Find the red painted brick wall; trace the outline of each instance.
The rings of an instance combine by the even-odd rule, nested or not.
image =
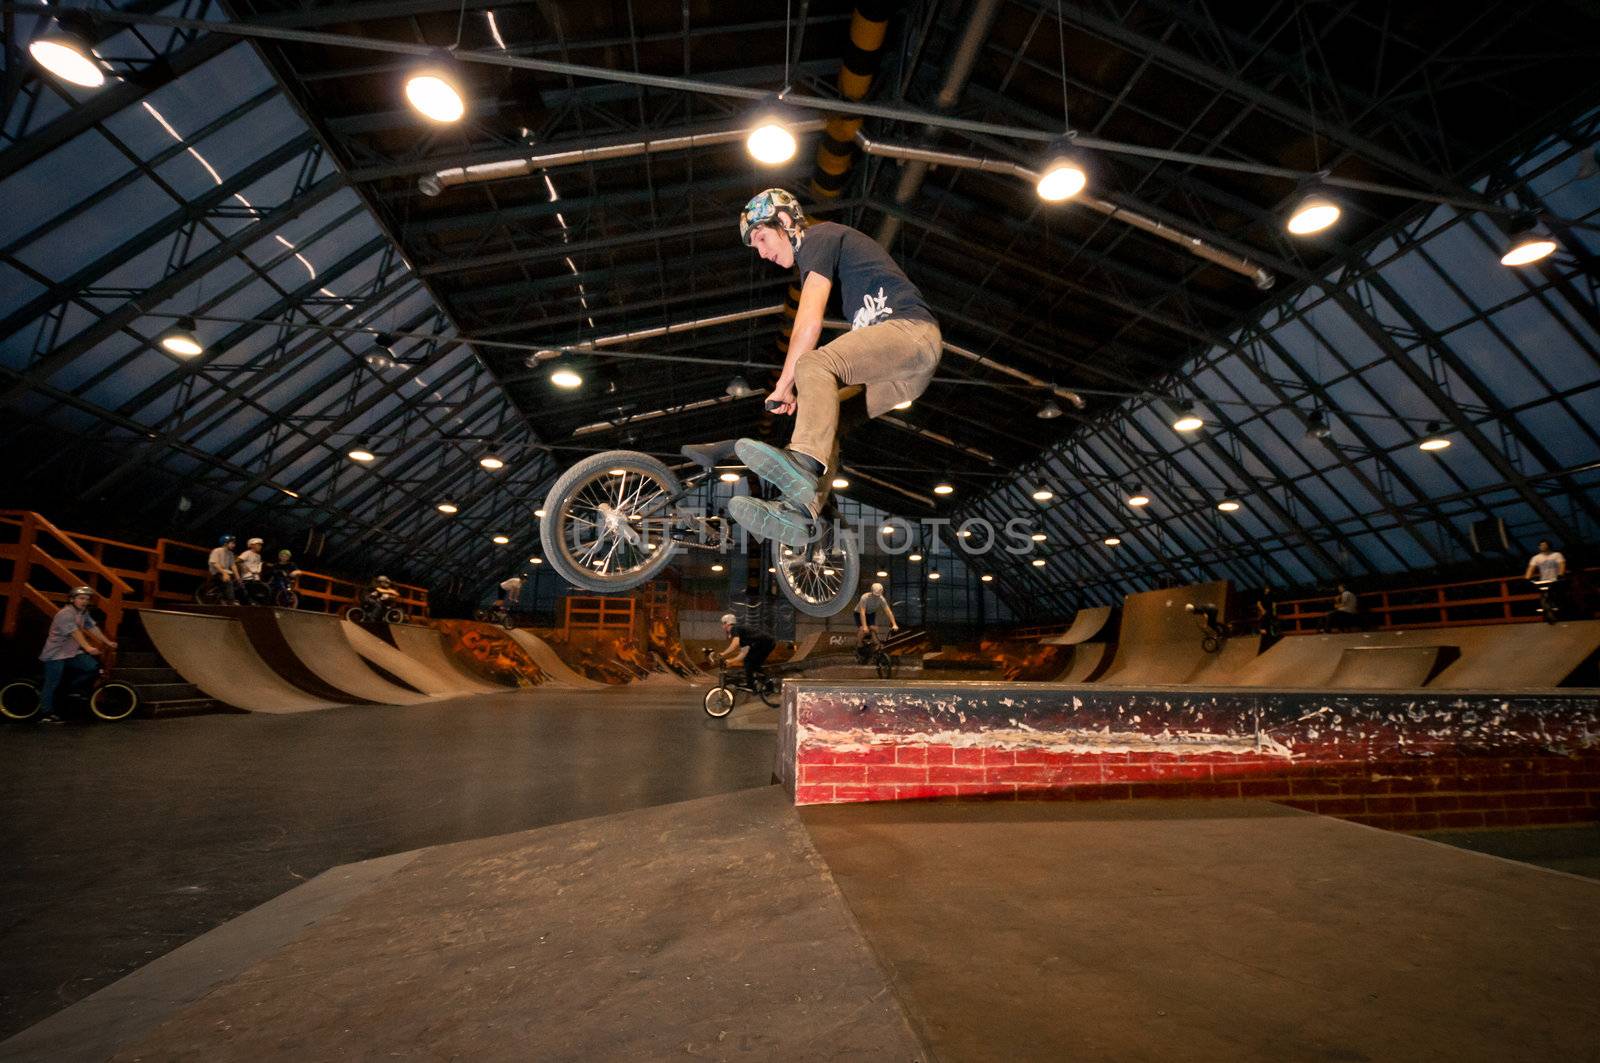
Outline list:
[[[1445,755],[1359,760],[1300,760],[1220,754],[1063,753],[1031,750],[1009,751],[907,743],[858,751],[810,750],[799,759],[794,797],[797,805],[936,798],[995,799],[1046,798],[1071,800],[1212,797],[1269,799],[1310,811],[1400,831],[1600,821],[1600,753],[1511,757]]]

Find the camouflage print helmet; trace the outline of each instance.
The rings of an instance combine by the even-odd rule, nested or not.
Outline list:
[[[791,193],[781,188],[771,188],[761,192],[748,201],[740,215],[740,233],[742,242],[747,246],[751,246],[751,233],[754,228],[767,224],[776,225],[787,235],[792,243],[796,243],[796,235],[804,224],[804,215],[798,199]]]

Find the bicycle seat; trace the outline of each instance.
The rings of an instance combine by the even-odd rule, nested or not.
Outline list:
[[[712,443],[683,445],[679,450],[682,455],[709,472],[718,464],[739,464],[734,448],[737,441],[731,439]]]

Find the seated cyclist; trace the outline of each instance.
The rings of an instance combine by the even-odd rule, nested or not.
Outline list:
[[[270,567],[269,578],[269,587],[275,599],[287,592],[298,592],[298,580],[303,573],[293,563],[291,550],[279,549],[276,563]]]
[[[877,619],[881,615],[885,618],[892,632],[899,632],[899,627],[891,607],[885,597],[883,584],[874,582],[869,591],[861,596],[855,611],[858,622],[858,632],[864,642],[877,627]]]
[[[237,541],[233,534],[225,534],[219,537],[218,546],[211,551],[208,558],[207,579],[219,587],[222,601],[230,605],[238,604],[237,590],[239,575],[236,556],[234,551]]]
[[[757,625],[748,621],[741,625],[733,614],[724,614],[721,619],[724,636],[732,639],[725,651],[712,655],[725,664],[735,664],[743,660],[746,682],[753,688],[761,667],[776,645],[774,639]]]
[[[369,601],[380,608],[395,607],[400,607],[400,594],[388,576],[379,575],[365,595]]]

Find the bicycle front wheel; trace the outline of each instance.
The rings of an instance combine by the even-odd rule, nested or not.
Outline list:
[[[20,722],[32,719],[37,715],[41,707],[40,689],[36,683],[30,680],[18,680],[0,687],[0,715],[6,719]]]
[[[820,539],[796,548],[772,540],[772,562],[777,574],[777,583],[783,594],[797,610],[810,616],[825,617],[835,615],[846,608],[856,589],[860,573],[859,544],[855,533],[840,522],[824,529]]]
[[[139,695],[132,686],[121,682],[107,682],[95,690],[90,696],[89,706],[94,715],[100,719],[108,721],[118,721],[126,718],[136,711],[140,703]]]
[[[722,718],[727,716],[733,708],[735,703],[735,695],[733,691],[725,687],[720,686],[712,688],[705,696],[703,703],[705,712],[713,718]]]
[[[666,465],[647,455],[630,451],[609,451],[581,460],[554,482],[546,499],[539,533],[547,562],[569,583],[592,592],[626,591],[654,579],[670,562],[674,543],[671,536],[676,522],[676,498],[681,489],[676,476]]]
[[[774,708],[779,706],[781,699],[781,686],[776,680],[768,679],[758,680],[758,694],[763,703],[769,707]]]
[[[874,660],[878,677],[882,679],[887,679],[892,677],[894,669],[894,659],[887,654],[881,652],[875,655]]]

